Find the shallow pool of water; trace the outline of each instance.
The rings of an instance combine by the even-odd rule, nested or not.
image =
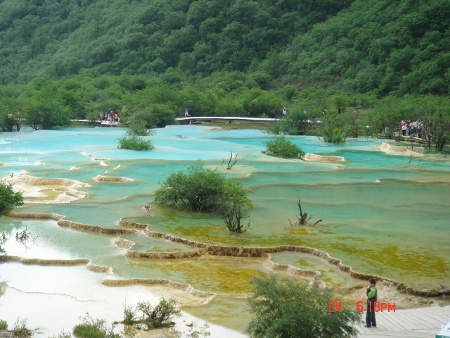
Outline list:
[[[126,132],[120,128],[74,128],[58,131],[21,132],[0,135],[0,177],[8,179],[24,173],[35,178],[61,178],[79,181],[90,185],[76,189],[85,193],[85,197],[68,203],[42,203],[45,197],[25,197],[27,203],[16,211],[35,213],[53,213],[65,216],[66,220],[107,229],[123,229],[119,222],[122,218],[147,225],[152,230],[203,243],[244,247],[270,247],[289,245],[312,247],[326,252],[361,273],[381,275],[418,288],[433,288],[448,284],[450,273],[450,247],[448,243],[450,211],[450,160],[444,156],[427,155],[422,157],[386,154],[379,149],[382,140],[372,139],[351,140],[343,145],[326,144],[315,137],[292,137],[293,141],[309,153],[330,156],[343,156],[346,161],[328,163],[277,159],[262,155],[265,143],[271,136],[257,130],[241,130],[221,131],[211,127],[193,126],[172,126],[158,130],[152,141],[156,147],[154,151],[142,152],[117,149],[117,139]],[[9,240],[4,244],[8,254],[27,258],[64,259],[87,258],[95,264],[112,268],[112,277],[119,279],[146,278],[168,280],[190,286],[199,291],[223,294],[242,294],[250,291],[249,280],[260,270],[267,272],[266,259],[211,257],[207,256],[179,259],[132,259],[124,256],[126,249],[117,245],[115,236],[61,227],[53,220],[18,219],[2,216],[0,220],[0,229]],[[154,192],[171,172],[182,170],[199,159],[207,166],[239,179],[254,192],[250,196],[255,208],[249,212],[250,228],[241,235],[230,234],[220,218],[216,216],[161,209],[154,205],[148,212],[142,207],[152,202]],[[355,283],[349,276],[318,258],[289,252],[273,254],[271,259],[276,263],[320,271],[322,280],[333,286],[350,287]],[[199,249],[187,245],[147,236],[140,233],[121,236],[134,244],[132,250],[153,252],[186,252]],[[314,227],[292,227],[288,221],[296,221],[298,199],[314,221],[323,220]],[[196,309],[196,313],[209,313],[218,324],[224,322],[226,305],[212,306],[217,299],[206,310]],[[25,230],[37,239],[26,247],[15,242],[15,233]],[[0,279],[15,280],[14,269],[3,269],[0,264]],[[231,170],[225,170],[231,153],[238,154],[238,160]],[[110,178],[126,178],[123,182],[98,181],[99,176]],[[51,195],[59,193],[59,189],[52,186],[43,191]],[[233,327],[240,328],[244,324],[236,323]]]

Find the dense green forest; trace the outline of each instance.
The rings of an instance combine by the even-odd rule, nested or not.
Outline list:
[[[25,117],[34,127],[47,128],[67,125],[71,118],[93,118],[100,112],[123,110],[125,121],[135,118],[149,126],[164,126],[188,107],[192,115],[276,116],[275,110],[287,105],[292,112],[308,112],[309,116],[319,116],[324,111],[342,112],[355,109],[368,119],[363,110],[373,112],[387,107],[396,119],[422,119],[431,102],[433,107],[427,114],[448,114],[448,100],[450,77],[450,4],[448,0],[421,1],[417,0],[263,0],[257,1],[225,0],[0,0],[0,125],[2,130],[14,130],[14,117]],[[388,125],[369,121],[378,131]],[[290,132],[300,134],[309,132],[301,126]]]
[[[26,82],[36,77],[57,78],[79,74],[90,76],[130,74],[163,74],[170,68],[176,68],[188,75],[209,75],[216,71],[238,71],[254,73],[260,85],[270,88],[270,80],[307,86],[326,86],[337,84],[344,88],[362,92],[376,91],[378,95],[415,93],[445,95],[449,93],[450,73],[450,36],[449,29],[450,5],[447,0],[420,1],[416,0],[278,0],[245,1],[241,0],[152,0],[2,0],[0,4],[0,32],[1,50],[0,83]]]

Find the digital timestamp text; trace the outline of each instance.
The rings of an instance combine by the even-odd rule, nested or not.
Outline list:
[[[377,301],[367,303],[359,300],[356,304],[356,311],[361,313],[366,311],[373,312],[381,312],[385,311],[390,312],[396,312],[396,303],[381,302]],[[340,301],[330,300],[328,310],[329,313],[337,312],[341,312],[343,309]]]

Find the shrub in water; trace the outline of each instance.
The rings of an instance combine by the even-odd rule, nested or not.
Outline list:
[[[105,336],[105,332],[101,329],[97,327],[92,324],[77,324],[73,329],[73,333],[76,337],[85,338],[104,338]]]
[[[82,319],[82,323],[77,325],[73,329],[73,333],[76,337],[85,338],[118,338],[121,336],[114,333],[112,329],[108,331],[105,327],[105,321],[101,319],[94,319],[88,314]]]
[[[120,138],[119,139],[118,149],[127,149],[141,151],[154,149],[154,147],[151,141],[135,135],[127,135],[129,136],[124,136]]]
[[[15,337],[31,337],[33,332],[31,329],[27,328],[26,323],[26,319],[18,319],[14,325],[13,332]]]
[[[300,147],[294,144],[288,139],[284,136],[279,136],[274,139],[266,142],[266,150],[261,152],[269,156],[285,158],[304,158],[305,153]]]

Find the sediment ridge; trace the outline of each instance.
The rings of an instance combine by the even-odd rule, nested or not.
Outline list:
[[[92,179],[95,181],[100,182],[131,182],[135,180],[131,178],[121,177],[112,177],[100,175],[98,175]]]
[[[122,235],[133,234],[137,232],[137,230],[117,229],[109,228],[105,228],[98,226],[87,225],[67,220],[62,220],[66,217],[61,215],[50,213],[23,213],[11,211],[6,216],[14,218],[35,219],[40,219],[55,220],[60,227],[64,227],[87,232],[96,233],[106,234],[111,235]]]
[[[137,278],[132,278],[130,279],[106,279],[102,280],[102,284],[106,286],[116,287],[121,286],[144,285],[160,285],[167,286],[171,288],[184,291],[190,294],[198,297],[207,298],[213,299],[218,294],[205,292],[197,290],[190,285],[172,281],[171,280],[163,279]]]
[[[88,270],[95,272],[101,273],[105,273],[112,274],[112,268],[107,266],[103,266],[92,263],[93,262],[89,260],[89,261],[86,266]]]
[[[119,225],[127,227],[131,227],[137,229],[143,229],[147,228],[148,225],[147,224],[132,222],[127,221],[127,220],[122,218],[119,222]]]
[[[325,162],[344,162],[345,160],[345,158],[340,156],[325,156],[309,153],[305,155],[304,160],[306,161]]]
[[[391,279],[381,276],[356,272],[351,266],[343,264],[341,260],[331,256],[326,252],[309,247],[290,245],[271,247],[252,247],[248,248],[232,246],[209,245],[205,243],[190,240],[173,235],[150,230],[147,225],[140,223],[134,223],[122,218],[118,224],[133,228],[133,230],[119,229],[107,229],[96,226],[91,226],[69,221],[61,220],[62,216],[54,214],[38,214],[9,212],[8,217],[46,219],[56,219],[59,226],[96,233],[118,235],[133,234],[141,230],[150,237],[159,238],[197,248],[199,250],[175,252],[149,252],[133,251],[134,242],[119,238],[115,241],[119,246],[128,249],[125,257],[140,259],[178,259],[196,257],[204,255],[256,258],[267,258],[266,266],[277,271],[284,271],[290,274],[313,278],[319,276],[320,272],[300,269],[290,265],[273,263],[270,259],[272,253],[287,252],[297,252],[316,256],[335,266],[355,279],[366,281],[372,279],[389,283],[396,287],[398,291],[406,294],[424,297],[435,297],[450,294],[450,288],[432,289],[419,289]],[[109,286],[119,286],[137,284],[161,284],[184,290],[196,290],[192,286],[172,281],[156,279],[138,279],[116,280],[108,280],[101,282]],[[109,267],[94,266],[89,260],[67,260],[69,263],[64,263],[66,260],[51,260],[29,259],[13,256],[8,256],[7,260],[21,262],[25,264],[44,264],[49,265],[90,264],[89,268],[103,272],[112,271]]]
[[[6,255],[2,257],[2,261],[7,262],[18,262],[24,264],[30,265],[53,266],[70,266],[85,265],[87,269],[93,272],[106,273],[112,273],[112,269],[110,267],[93,264],[91,260],[83,258],[75,259],[50,259],[30,258],[26,258],[18,256],[12,256]]]
[[[76,187],[89,187],[90,185],[85,183],[74,180],[62,178],[44,178],[29,176],[24,172],[12,177],[12,181],[15,183],[23,182],[32,186],[48,186],[48,185],[52,186],[57,185],[57,186]]]
[[[146,259],[183,259],[202,256],[206,254],[205,249],[201,249],[193,251],[169,252],[144,252],[138,251],[128,250],[125,256],[129,258]]]
[[[112,235],[123,235],[132,234],[137,232],[137,230],[115,229],[107,228],[103,228],[99,226],[95,226],[87,225],[66,220],[61,220],[56,223],[60,226],[93,233],[98,233]]]
[[[117,239],[116,237],[115,243],[118,247],[126,249],[130,249],[136,244],[133,241],[127,240],[123,238],[119,237]]]
[[[153,231],[146,227],[144,230],[145,234],[149,236],[150,237],[158,238],[162,238],[174,242],[185,244],[193,247],[206,248],[208,245],[204,243],[190,240],[179,237],[169,234],[161,233]]]
[[[277,271],[282,271],[292,275],[298,276],[306,278],[314,278],[320,275],[321,275],[321,273],[317,271],[312,270],[308,270],[297,268],[287,264],[281,264],[275,263],[269,260],[265,264],[266,267],[272,270]]]
[[[389,154],[395,154],[411,156],[424,156],[423,151],[424,151],[424,147],[415,147],[416,151],[414,151],[410,149],[406,146],[394,146],[388,143],[384,142],[383,141],[379,147],[379,149],[382,151]],[[417,152],[420,151],[422,152]]]
[[[87,265],[91,262],[89,259],[49,259],[29,258],[25,258],[17,256],[10,256],[6,255],[1,258],[7,262],[19,262],[23,264],[34,265],[53,266],[57,266],[61,265],[66,266]]]
[[[8,217],[16,218],[31,219],[42,219],[53,220],[57,221],[62,220],[65,216],[60,215],[52,213],[28,213],[16,212],[12,211],[7,214]]]
[[[23,197],[33,199],[27,202],[34,203],[36,199],[41,203],[69,203],[72,201],[86,197],[86,193],[77,189],[91,186],[89,184],[74,180],[62,178],[47,178],[35,177],[28,175],[26,171],[23,171],[19,173],[6,178],[7,183],[13,183],[16,189],[23,194]]]

